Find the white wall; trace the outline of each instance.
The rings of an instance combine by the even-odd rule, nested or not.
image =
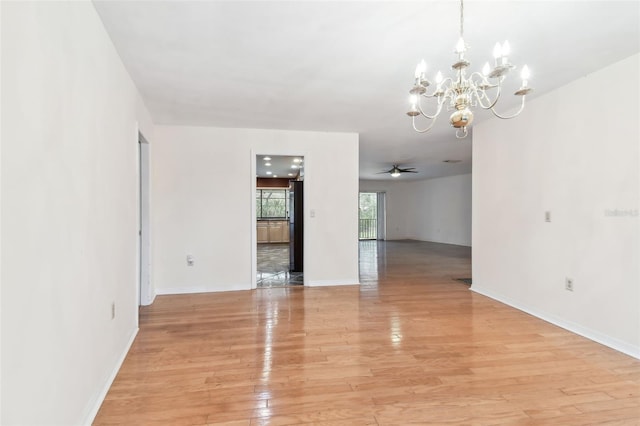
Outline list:
[[[0,310],[2,306],[2,279],[3,275],[2,268],[2,240],[1,236],[2,234],[2,181],[2,134],[2,104],[4,103],[2,100],[2,58],[0,55]],[[2,421],[2,375],[1,367],[2,361],[2,316],[0,311],[0,424]],[[2,35],[3,33],[0,27],[0,53],[1,53],[3,44],[2,41]],[[0,3],[0,25],[2,25],[2,11],[3,9]]]
[[[2,61],[1,200],[2,209],[1,266],[2,412],[0,422],[4,425],[72,425],[90,423],[137,329],[136,250],[137,226],[137,126],[152,140],[149,118],[91,2],[1,2]],[[111,320],[111,303],[116,303],[116,318]]]
[[[467,246],[471,246],[471,174],[416,181],[378,181],[364,180],[360,181],[360,191],[386,192],[387,202],[387,227],[388,239],[411,239]]]
[[[640,218],[638,214],[640,189],[639,132],[638,126],[639,56],[635,55],[531,101],[521,116],[511,121],[493,120],[478,124],[474,130],[473,158],[474,162],[473,179],[473,289],[627,353],[640,357]],[[574,292],[565,290],[565,277],[574,278]],[[606,211],[617,209],[627,212],[625,216],[607,216]],[[544,222],[545,211],[551,211],[551,223]]]
[[[472,183],[471,174],[409,182],[407,186],[410,193],[408,213],[408,222],[411,227],[411,234],[413,239],[466,246],[471,246],[471,219]]]
[[[255,160],[255,154],[288,155],[303,155],[305,160],[305,285],[358,284],[357,208],[358,197],[358,138],[356,134],[200,127],[157,126],[152,155],[152,236],[153,272],[157,294],[237,290],[252,288],[252,255],[255,249],[255,224],[252,220],[252,211],[255,207]],[[186,263],[187,253],[194,256],[195,264],[189,268]],[[315,210],[315,217],[310,217],[311,210]]]

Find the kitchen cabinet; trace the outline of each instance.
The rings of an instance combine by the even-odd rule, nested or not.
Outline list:
[[[268,231],[268,222],[258,221],[257,224],[257,242],[260,243],[267,243],[269,242]]]
[[[289,222],[286,220],[262,220],[257,222],[257,243],[289,243]]]

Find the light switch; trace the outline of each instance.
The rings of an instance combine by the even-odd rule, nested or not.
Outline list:
[[[310,211],[310,217],[313,218],[315,217],[315,211],[316,210],[312,209]]]

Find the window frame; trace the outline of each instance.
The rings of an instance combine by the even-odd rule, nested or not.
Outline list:
[[[289,214],[289,192],[290,192],[288,188],[280,188],[258,187],[256,190],[256,220],[289,220],[288,212]],[[263,216],[264,200],[263,196],[264,192],[284,192],[284,198],[273,198],[276,199],[284,199],[284,216]]]

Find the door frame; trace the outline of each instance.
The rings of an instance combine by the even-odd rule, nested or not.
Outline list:
[[[150,143],[138,129],[137,170],[137,234],[137,305],[140,306],[150,305],[153,301],[154,296],[151,292],[151,243],[150,220]]]
[[[360,206],[360,195],[364,193],[376,195],[376,238],[370,241],[379,241],[386,240],[387,229],[386,228],[386,206],[387,202],[386,197],[386,191],[368,190],[359,190],[358,195],[358,211]],[[367,240],[361,240],[358,234],[358,241],[365,241]],[[360,210],[358,216],[358,221],[360,221]]]
[[[251,289],[257,289],[257,219],[256,204],[255,200],[257,187],[256,160],[258,156],[296,156],[304,158],[304,173],[305,189],[303,195],[303,213],[305,220],[305,226],[307,221],[309,208],[309,193],[308,189],[309,169],[309,154],[299,151],[293,151],[278,149],[256,149],[252,148],[250,151],[250,163],[251,167],[250,180],[250,208],[251,216],[250,220],[251,232]],[[303,250],[305,254],[303,258],[303,285],[308,286],[308,278],[309,256],[305,256],[308,252],[309,244],[307,236],[307,225],[303,229]]]

